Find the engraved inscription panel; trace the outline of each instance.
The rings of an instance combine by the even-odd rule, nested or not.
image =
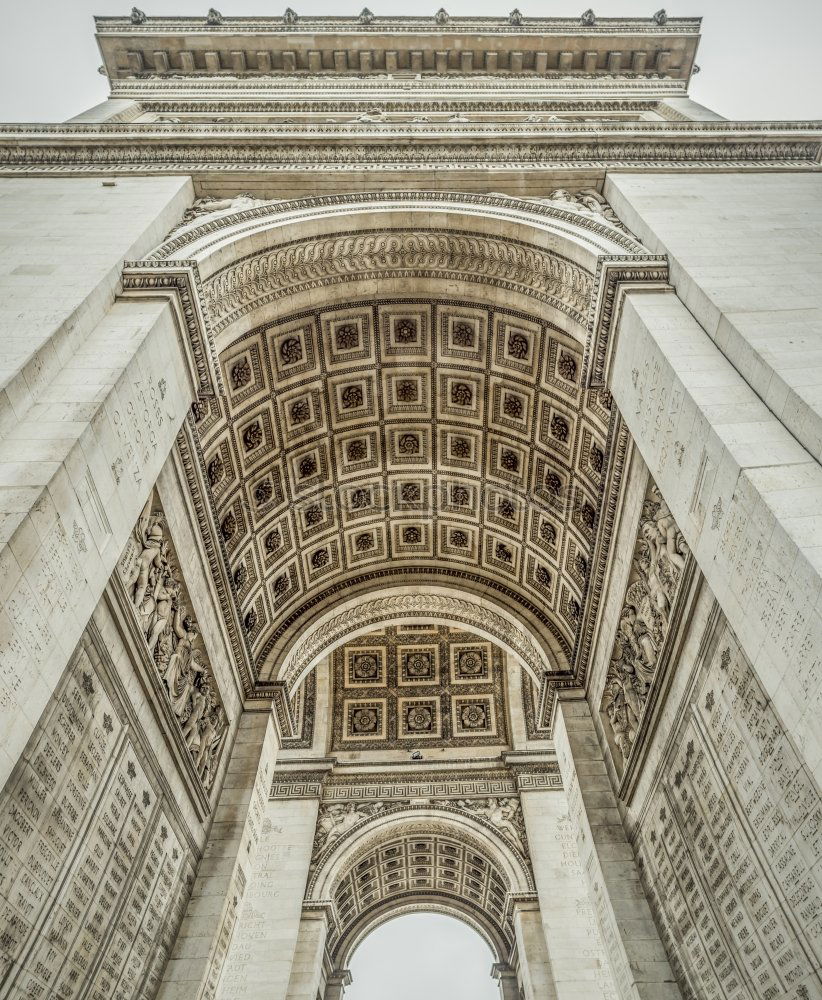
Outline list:
[[[102,1000],[153,996],[187,899],[191,860],[169,817],[124,716],[104,681],[91,645],[84,639],[71,661],[0,799],[0,994],[4,997],[85,997]]]
[[[640,866],[671,961],[687,997],[738,1000],[793,998],[804,1000],[822,995],[819,967],[822,952],[822,799],[728,625],[723,623],[715,649],[703,667],[690,704],[636,840]]]

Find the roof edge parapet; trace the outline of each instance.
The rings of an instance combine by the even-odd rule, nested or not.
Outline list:
[[[701,22],[700,18],[669,18],[661,11],[651,18],[595,18],[591,11],[578,18],[524,18],[516,9],[507,17],[450,17],[444,9],[428,17],[407,16],[377,17],[366,9],[357,17],[301,17],[290,8],[280,17],[224,17],[213,9],[204,17],[151,17],[135,7],[131,17],[96,17],[96,36],[110,80],[151,75],[200,76],[228,73],[242,76],[303,73],[317,76],[422,75],[469,77],[501,74],[537,78],[551,74],[566,74],[659,76],[687,80],[692,75]]]

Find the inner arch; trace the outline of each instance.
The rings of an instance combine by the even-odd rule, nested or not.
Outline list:
[[[345,991],[350,1000],[372,1000],[376,997],[390,995],[396,1000],[414,1000],[421,995],[450,997],[454,1000],[499,1000],[499,991],[489,975],[491,963],[505,960],[495,952],[493,943],[457,911],[432,903],[410,904],[393,912],[383,922],[372,925],[367,935],[359,941],[348,962],[353,984]]]

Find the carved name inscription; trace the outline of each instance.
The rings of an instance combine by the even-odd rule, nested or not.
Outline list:
[[[188,853],[178,838],[119,711],[107,691],[83,639],[0,799],[0,994],[4,997],[87,997],[100,1000],[152,997],[182,915],[190,869]]]
[[[686,997],[738,1000],[805,1000],[822,995],[819,967],[822,952],[822,799],[727,624],[722,625],[717,646],[703,669],[690,706],[636,841],[640,866],[671,961]]]

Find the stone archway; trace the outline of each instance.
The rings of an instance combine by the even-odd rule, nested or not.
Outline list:
[[[193,484],[211,511],[214,553],[225,569],[224,611],[235,624],[235,647],[248,692],[280,680],[292,686],[304,669],[293,668],[294,650],[347,594],[382,595],[386,587],[447,588],[470,603],[475,595],[521,622],[531,638],[509,643],[538,681],[547,670],[571,670],[581,638],[614,423],[607,394],[593,388],[605,349],[616,280],[665,276],[661,260],[649,257],[599,198],[571,194],[541,202],[494,196],[404,193],[334,197],[299,202],[211,201],[144,261],[127,268],[123,281],[129,296],[173,289],[190,339],[192,365],[203,388],[188,428]]]
[[[325,946],[338,979],[343,976],[353,952],[369,933],[383,922],[409,912],[442,912],[462,920],[484,939],[495,957],[495,969],[507,968],[515,947],[514,907],[524,899],[533,899],[535,892],[522,813],[518,800],[455,800],[426,805],[401,805],[384,809],[373,804],[329,803],[320,807],[305,904],[309,911],[323,904],[328,910],[328,932]]]

